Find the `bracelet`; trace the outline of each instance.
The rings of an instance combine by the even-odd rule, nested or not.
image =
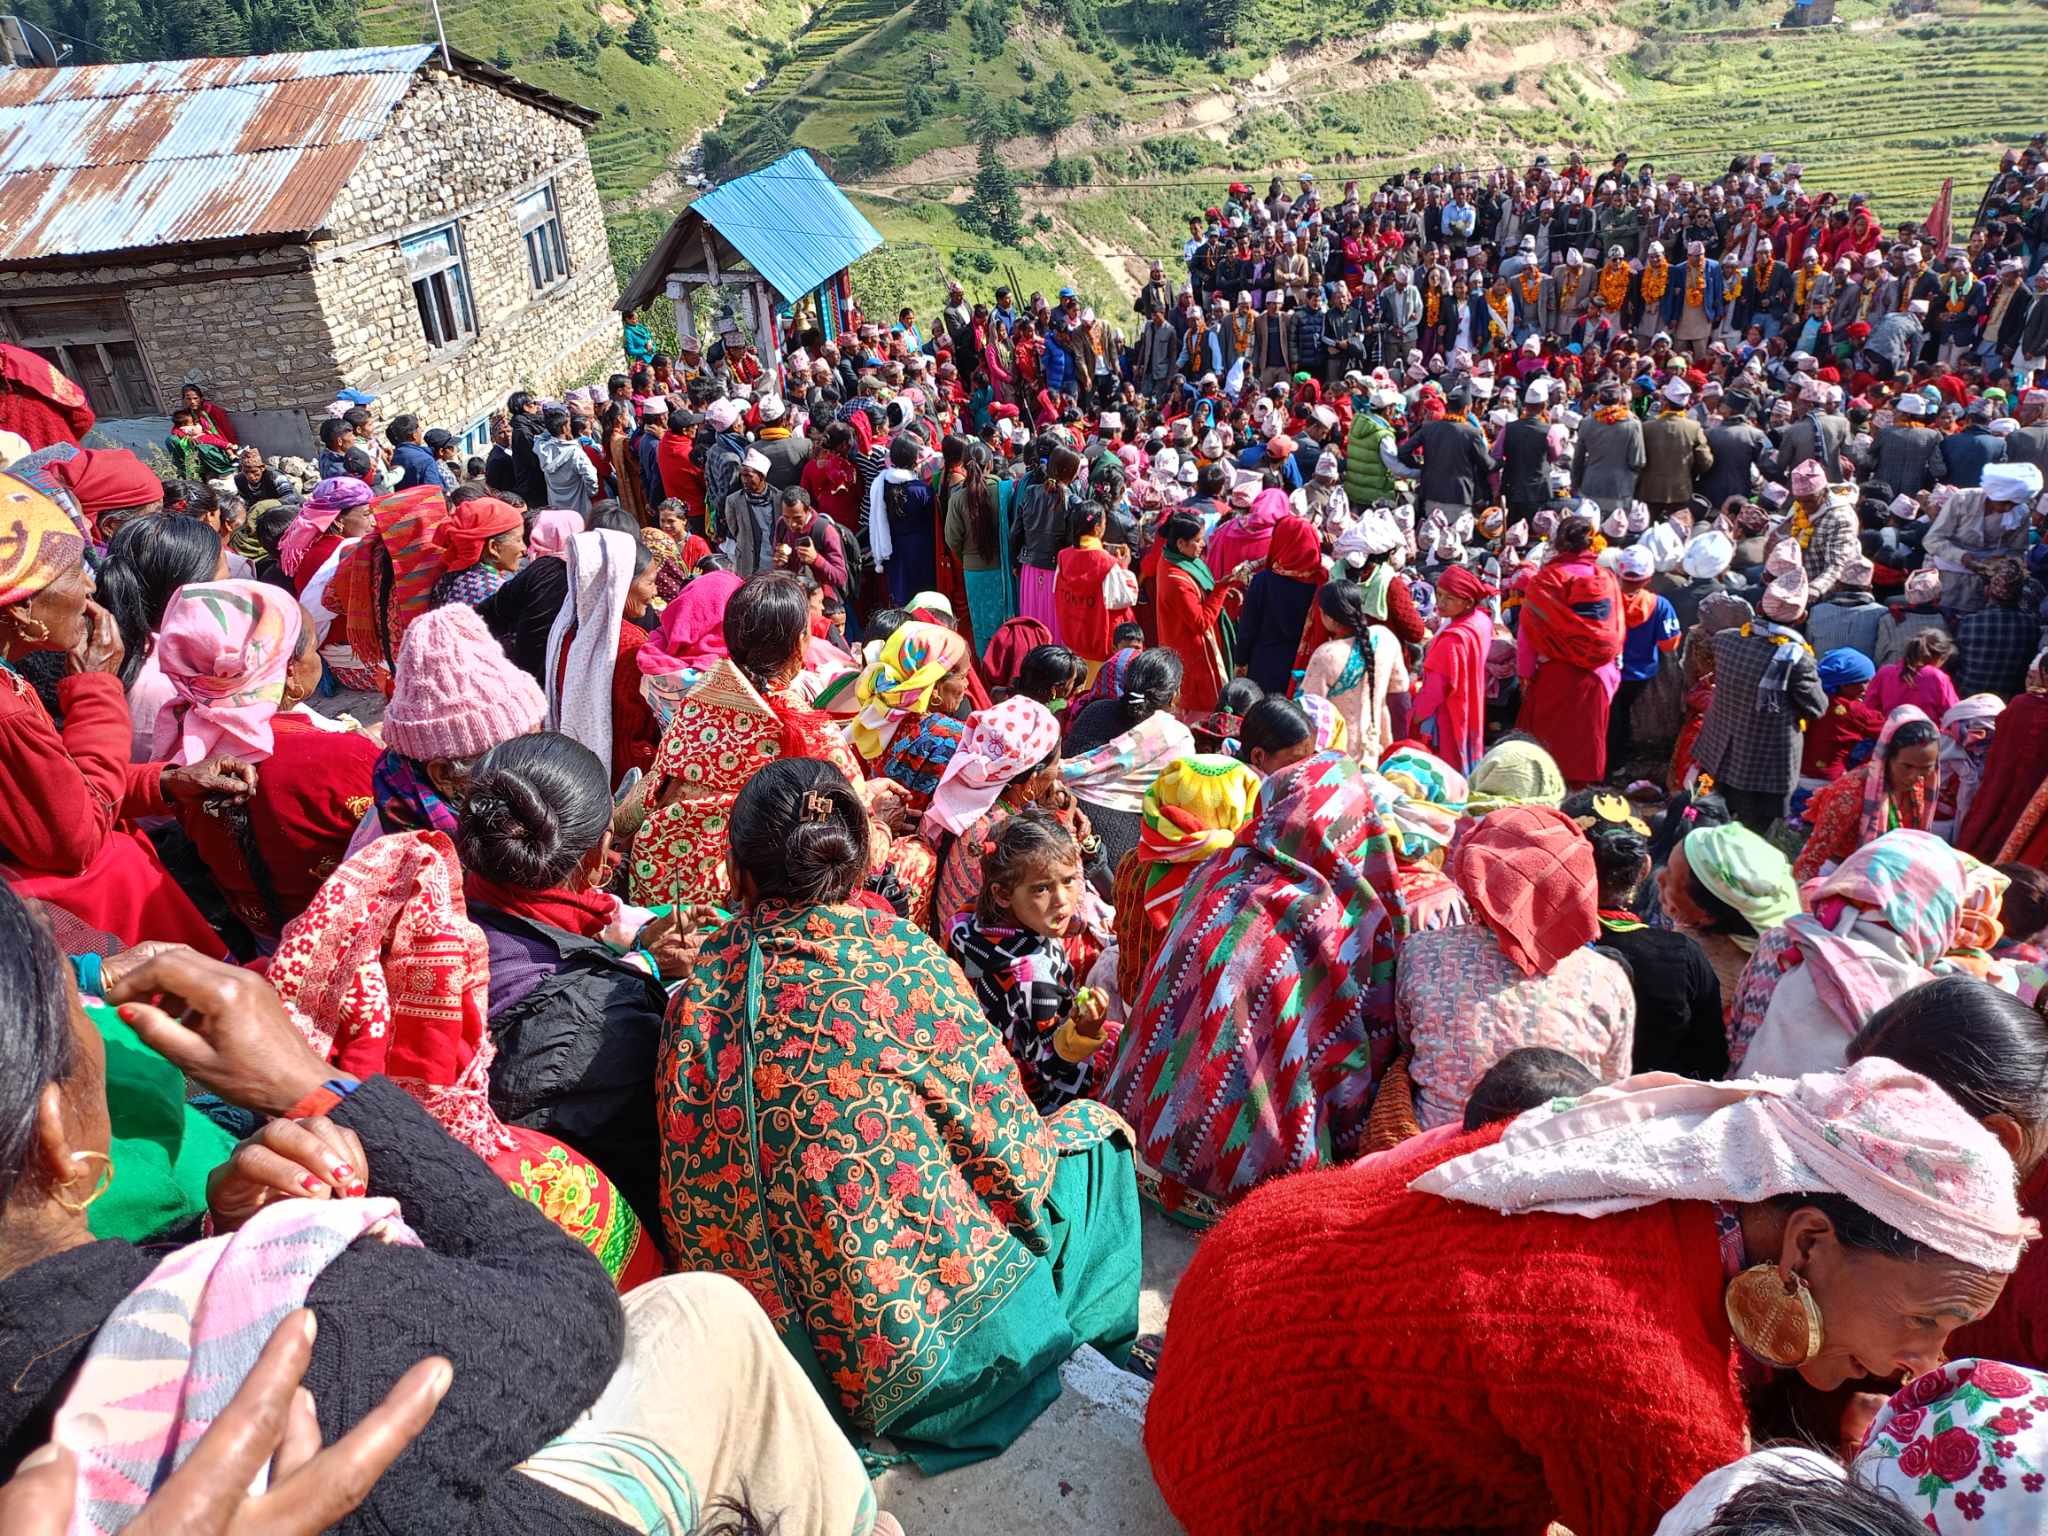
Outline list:
[[[323,1115],[354,1093],[361,1085],[360,1080],[352,1077],[342,1076],[327,1081],[318,1088],[310,1091],[277,1118],[294,1120]]]

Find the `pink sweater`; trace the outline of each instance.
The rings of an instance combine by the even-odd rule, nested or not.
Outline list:
[[[1903,704],[1914,704],[1938,724],[1947,710],[1958,701],[1958,694],[1954,684],[1946,672],[1936,667],[1923,668],[1909,683],[1903,676],[1902,663],[1895,662],[1878,669],[1865,697],[1865,702],[1882,717],[1888,717],[1893,710]]]

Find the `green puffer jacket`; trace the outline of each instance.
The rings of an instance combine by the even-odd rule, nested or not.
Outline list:
[[[1380,444],[1394,437],[1392,426],[1369,409],[1361,406],[1354,415],[1347,443],[1344,482],[1347,499],[1354,510],[1366,508],[1383,501],[1391,502],[1395,495],[1395,483],[1382,461]]]

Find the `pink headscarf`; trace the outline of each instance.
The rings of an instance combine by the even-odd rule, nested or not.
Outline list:
[[[1892,800],[1889,780],[1894,737],[1902,727],[1916,720],[1933,726],[1931,718],[1915,705],[1903,704],[1893,709],[1884,723],[1866,772],[1859,823],[1859,842],[1868,845],[1889,830],[1890,812],[1898,810],[1900,830],[1929,831],[1932,826],[1938,797],[1932,784],[1922,793],[1914,820],[1907,820],[1908,807]]]
[[[926,839],[935,842],[941,833],[960,834],[990,807],[1006,785],[1055,754],[1061,739],[1059,724],[1051,712],[1035,700],[1019,694],[974,714],[968,722],[959,745],[945,767],[922,824]]]
[[[1595,1217],[1673,1200],[1760,1201],[1781,1194],[1833,1192],[1926,1246],[1989,1272],[2010,1273],[2038,1226],[2018,1208],[2012,1161],[1994,1135],[1932,1082],[1887,1059],[1872,1056],[1837,1072],[1815,1072],[1796,1078],[1703,1083],[1664,1073],[1643,1073],[1521,1115],[1498,1142],[1439,1165],[1412,1182],[1410,1189],[1507,1213],[1542,1211]]]
[[[262,582],[233,580],[184,586],[175,593],[167,607],[154,654],[174,693],[156,719],[154,758],[192,766],[222,751],[251,764],[266,761],[274,750],[272,720],[282,701],[288,670],[299,643],[303,622],[302,610],[289,592]]]
[[[535,557],[565,558],[569,540],[584,530],[583,520],[576,512],[562,509],[543,511],[533,524],[528,540],[530,552]]]
[[[1209,542],[1206,563],[1220,582],[1241,563],[1263,561],[1267,556],[1275,529],[1292,510],[1287,493],[1277,488],[1266,488],[1259,493],[1248,510],[1221,525]]]
[[[642,673],[663,676],[685,671],[705,671],[728,654],[721,626],[728,602],[743,583],[736,573],[712,571],[693,578],[666,608],[659,630],[636,652]]]
[[[366,505],[373,499],[370,487],[356,477],[329,477],[318,482],[301,507],[296,518],[279,541],[279,565],[287,576],[295,576],[306,551],[316,539],[327,531],[342,513],[356,507]]]

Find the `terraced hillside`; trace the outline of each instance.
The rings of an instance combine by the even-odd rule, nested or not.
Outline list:
[[[1098,292],[1126,290],[1145,257],[1177,255],[1188,213],[1214,200],[1221,180],[1311,168],[1328,178],[1370,178],[1392,166],[1422,162],[1520,163],[1537,150],[1628,151],[1691,176],[1717,176],[1735,151],[1768,148],[1805,163],[1808,187],[1865,190],[1886,222],[1925,215],[1945,175],[1956,175],[1959,204],[1976,197],[2002,145],[2023,141],[2042,124],[2038,84],[2048,63],[2048,8],[2006,0],[1944,0],[1939,14],[1899,18],[1870,0],[1844,0],[1834,28],[1778,31],[1779,5],[1646,0],[1596,9],[1568,0],[1553,9],[1471,7],[1397,19],[1366,38],[1335,39],[1282,51],[1231,84],[1210,76],[1191,93],[1161,79],[1053,137],[1025,131],[1001,142],[999,157],[1022,180],[1034,227],[1023,247],[1000,250],[962,229],[954,211],[974,173],[969,123],[939,116],[904,143],[905,163],[863,178],[863,205],[895,246],[868,273],[889,299],[933,303],[944,269],[991,287],[1002,270],[1028,287],[1073,280]],[[823,105],[795,127],[798,141],[834,148],[836,114]],[[1007,52],[978,75],[1018,65]],[[1044,184],[1057,151],[1059,187]]]

